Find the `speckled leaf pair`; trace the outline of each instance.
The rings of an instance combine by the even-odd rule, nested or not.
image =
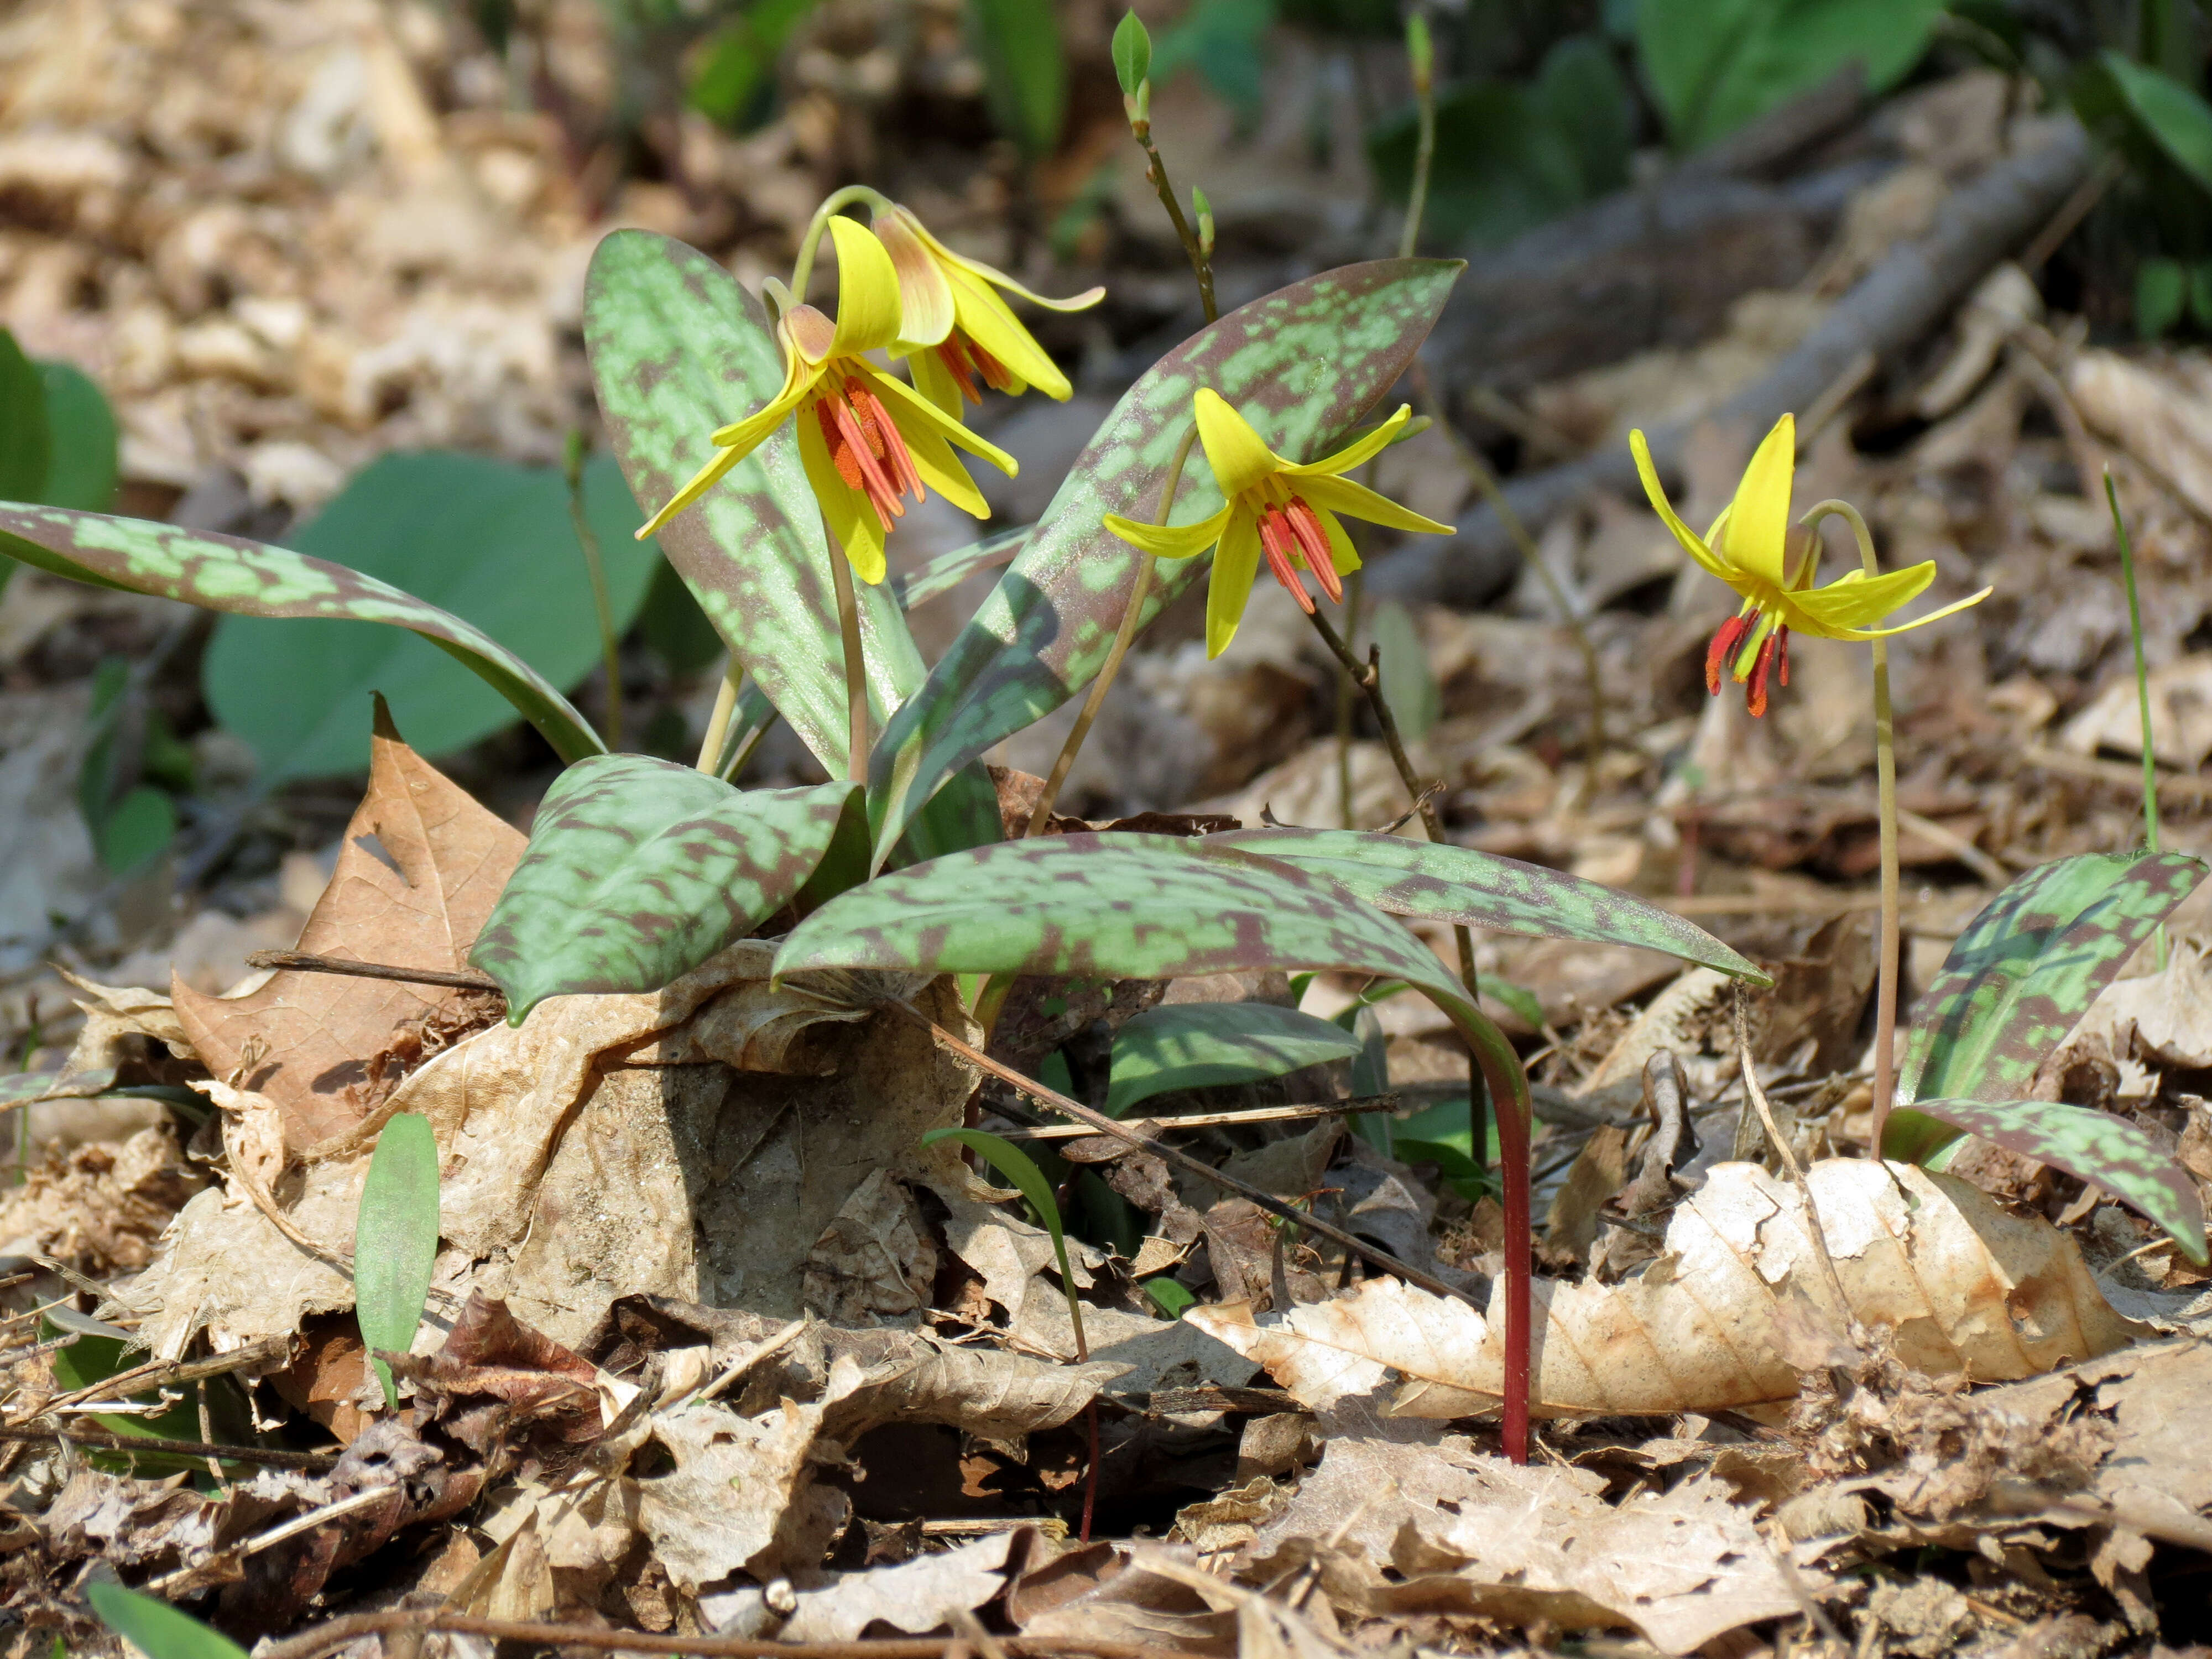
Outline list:
[[[865,823],[852,782],[771,791],[742,791],[703,773],[641,756],[599,757],[568,769],[548,793],[534,823],[529,848],[471,953],[471,963],[496,979],[507,996],[509,1022],[518,1024],[540,1000],[556,994],[651,991],[664,987],[735,941],[799,894],[844,831],[850,862],[859,866],[865,851]]]
[[[2049,1102],[1936,1099],[1892,1110],[1882,1143],[1886,1158],[1940,1168],[1942,1156],[1970,1133],[2027,1158],[2037,1160],[2103,1187],[2169,1233],[2191,1259],[2201,1264],[2207,1261],[2205,1216],[2196,1182],[2143,1128],[2112,1113]]]
[[[1172,458],[1190,425],[1193,393],[1211,386],[1237,406],[1274,451],[1298,458],[1322,455],[1397,381],[1425,338],[1461,266],[1455,261],[1392,259],[1345,267],[1291,285],[1226,315],[1164,356],[1131,387],[1085,447],[1000,585],[880,737],[872,757],[870,787],[879,848],[896,842],[908,819],[951,776],[1000,740],[1037,720],[1085,687],[1103,664],[1135,580],[1141,556],[1102,527],[1108,512],[1152,522]],[[1192,458],[1170,520],[1187,524],[1218,510],[1223,500],[1201,456]],[[1147,623],[1206,569],[1205,560],[1162,562],[1144,617]]]
[[[1911,1105],[1924,1098],[2006,1098],[2022,1093],[2037,1070],[2152,932],[2204,878],[2205,863],[2185,854],[2081,855],[2041,865],[2010,884],[1974,917],[1911,1012],[1899,1069],[1897,1103]]]
[[[1650,949],[1712,968],[1759,986],[1772,982],[1757,966],[1692,923],[1607,887],[1557,871],[1471,849],[1376,833],[1326,830],[1255,828],[1206,836],[1206,844],[1252,852],[1325,878],[1389,914],[1423,921],[1466,924],[1508,933]]]
[[[57,574],[121,591],[153,594],[234,615],[283,618],[331,618],[383,623],[407,629],[455,657],[501,693],[566,761],[603,752],[604,744],[583,717],[526,662],[461,618],[377,580],[330,562],[249,540],[153,522],[58,508],[0,504],[0,552]]]

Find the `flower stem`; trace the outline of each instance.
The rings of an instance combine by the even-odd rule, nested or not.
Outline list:
[[[593,598],[606,676],[605,705],[606,744],[610,752],[620,750],[623,721],[623,699],[618,641],[603,564],[601,545],[585,508],[582,474],[587,444],[581,430],[570,430],[564,449],[563,464],[570,518],[581,550]]]
[[[696,764],[696,769],[711,775],[717,772],[728,728],[738,702],[743,671],[733,657],[726,667]]]
[[[1042,833],[1052,817],[1056,799],[1115,678],[1139,627],[1153,580],[1157,558],[1148,553],[1141,555],[1136,578],[1107,657],[1092,682],[1086,700],[1054,763],[1024,833],[1026,837]],[[1196,434],[1195,425],[1183,435],[1168,470],[1154,522],[1164,526],[1167,523]]]
[[[1895,1083],[1895,1037],[1900,948],[1900,884],[1893,720],[1886,639],[1871,641],[1876,749],[1881,881],[1881,917],[1872,1105],[1871,1154],[1879,1160]],[[1881,574],[1870,533],[1863,515],[1850,504],[1833,499],[1816,503],[1799,521],[1809,528],[1830,515],[1844,518],[1853,531],[1865,575],[1870,580]]]
[[[1218,319],[1210,251],[1205,248],[1191,226],[1175,192],[1164,161],[1151,137],[1149,120],[1140,124],[1133,120],[1130,130],[1147,157],[1147,176],[1170,218],[1193,269],[1197,282],[1206,321],[1210,324]]]
[[[1408,18],[1407,26],[1407,55],[1416,97],[1419,126],[1411,190],[1406,219],[1401,228],[1398,253],[1401,258],[1415,255],[1428,193],[1436,142],[1437,122],[1433,82],[1433,49],[1425,13],[1418,4]]]
[[[888,211],[893,204],[881,192],[864,185],[848,185],[831,193],[819,206],[802,234],[791,279],[791,295],[795,303],[805,304],[817,249],[830,218],[841,209],[857,203],[866,204],[874,214]]]
[[[868,774],[870,737],[870,715],[866,664],[859,624],[858,608],[851,567],[834,538],[827,538],[842,641],[848,702],[848,778],[865,787]]]
[[[2147,850],[2156,854],[2160,849],[2160,842],[2154,737],[2144,641],[2130,538],[2120,509],[2113,476],[2108,465],[2104,471],[2105,488],[2113,520],[2129,606],[2139,708]],[[2163,972],[2169,963],[2166,926],[2161,922],[2154,933],[2157,969]]]
[[[1347,830],[1356,829],[1351,758],[1354,731],[1354,701],[1358,691],[1352,675],[1340,665],[1337,678],[1336,722],[1336,770],[1339,792],[1340,827]],[[1364,589],[1364,568],[1349,572],[1344,578],[1346,639],[1356,641],[1359,633]]]

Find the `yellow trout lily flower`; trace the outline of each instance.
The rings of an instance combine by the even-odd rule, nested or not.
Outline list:
[[[1341,575],[1361,567],[1339,514],[1401,530],[1449,534],[1453,527],[1423,517],[1341,476],[1386,448],[1409,417],[1409,405],[1337,453],[1318,461],[1295,465],[1272,453],[1237,410],[1211,388],[1200,388],[1194,397],[1196,428],[1225,504],[1218,513],[1189,526],[1152,526],[1109,514],[1103,521],[1111,533],[1146,552],[1164,558],[1188,558],[1218,544],[1208,593],[1208,657],[1218,657],[1235,636],[1263,554],[1273,574],[1309,614],[1316,608],[1298,574],[1301,567],[1311,571],[1328,598],[1341,601]]]
[[[1051,311],[1075,312],[1097,304],[1106,292],[1101,286],[1066,300],[1052,300],[1030,291],[1001,270],[954,252],[938,240],[909,210],[895,205],[874,217],[874,226],[898,272],[903,322],[893,355],[908,360],[916,388],[943,412],[958,420],[965,403],[981,403],[976,379],[995,390],[1016,395],[1030,387],[1063,402],[1072,394],[1071,383],[995,291],[1000,289]]]
[[[880,584],[885,574],[884,538],[911,497],[921,501],[931,487],[974,517],[987,518],[990,510],[951,447],[957,445],[1013,475],[1018,468],[1012,456],[974,435],[913,390],[872,364],[863,354],[891,347],[899,337],[900,288],[891,256],[872,231],[848,216],[829,220],[838,257],[838,307],[835,324],[811,306],[793,305],[776,325],[787,366],[784,387],[758,411],[712,434],[716,456],[636,533],[643,540],[693,503],[796,413],[799,455],[830,530],[863,581]]]
[[[1875,576],[1853,569],[1824,587],[1813,586],[1820,550],[1817,537],[1801,528],[1793,538],[1790,517],[1795,449],[1794,416],[1784,415],[1755,452],[1730,504],[1701,539],[1683,522],[1667,500],[1642,430],[1631,433],[1631,447],[1649,501],[1682,547],[1701,568],[1729,586],[1744,600],[1740,613],[1723,623],[1710,643],[1705,666],[1708,690],[1717,694],[1723,669],[1746,687],[1747,707],[1755,718],[1766,710],[1769,673],[1778,667],[1780,684],[1789,684],[1788,637],[1792,631],[1815,637],[1859,641],[1877,640],[1939,620],[1978,602],[1993,590],[1988,587],[1911,622],[1889,628],[1870,626],[1919,596],[1936,574],[1933,560]]]

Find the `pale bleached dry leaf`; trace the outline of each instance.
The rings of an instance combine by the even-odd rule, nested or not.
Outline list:
[[[2101,1037],[2114,1059],[2136,1059],[2170,1068],[2193,1069],[2212,1066],[2212,975],[2208,973],[2200,941],[2177,940],[2164,970],[2117,980],[2105,988],[2075,1029],[2072,1042]]]
[[[1668,1654],[1687,1653],[1729,1630],[1800,1609],[1799,1595],[1763,1540],[1750,1512],[1730,1503],[1725,1486],[1699,1475],[1662,1494],[1639,1492],[1616,1508],[1602,1501],[1603,1477],[1567,1466],[1516,1467],[1455,1437],[1432,1447],[1349,1437],[1333,1441],[1287,1509],[1262,1531],[1262,1547],[1306,1539],[1354,1543],[1399,1571],[1404,1581],[1370,1591],[1371,1612],[1479,1613],[1524,1626],[1540,1620],[1566,1629],[1630,1625]],[[1799,1587],[1812,1595],[1827,1587],[1825,1574],[1800,1567]]]
[[[807,1310],[837,1325],[859,1326],[908,1321],[928,1306],[938,1267],[938,1251],[915,1199],[886,1170],[877,1170],[858,1187],[809,1251],[802,1267],[801,1294]]]
[[[2118,443],[2179,493],[2198,514],[2212,515],[2212,444],[2205,437],[2212,424],[2212,404],[2188,378],[2108,350],[2087,350],[2078,355],[2068,375],[2067,390],[2087,425]]]
[[[526,837],[480,805],[404,745],[380,708],[368,792],[349,825],[332,878],[299,939],[301,951],[447,972],[466,971],[468,951],[526,845]],[[404,1024],[432,1018],[469,994],[414,983],[332,975],[279,972],[244,996],[210,997],[178,981],[172,990],[178,1018],[211,1073],[270,1097],[285,1114],[288,1139],[297,1151],[347,1133],[378,1103],[379,1062]]]
[[[1237,1386],[1249,1380],[1256,1368],[1255,1361],[1188,1321],[1165,1321],[1086,1304],[1083,1315],[1091,1360],[1112,1365],[1123,1373],[1113,1389],[1115,1393],[1147,1394],[1165,1389],[1211,1385]],[[1030,1346],[1072,1360],[1075,1353],[1073,1330],[1064,1297],[1032,1297],[1016,1333]]]
[[[914,1345],[912,1352],[870,1365],[853,1391],[829,1415],[827,1431],[844,1442],[883,1422],[940,1422],[985,1438],[1003,1441],[1057,1426],[1070,1420],[1104,1388],[1127,1371],[1127,1364],[1099,1357],[1083,1365],[1056,1364],[1000,1351],[938,1346],[918,1335],[898,1333]]]
[[[696,1597],[703,1587],[749,1567],[761,1578],[779,1566],[813,1565],[828,1539],[820,1534],[818,1506],[810,1504],[811,1454],[825,1413],[860,1384],[860,1370],[848,1359],[834,1364],[823,1399],[806,1405],[787,1401],[775,1409],[750,1419],[719,1401],[695,1401],[654,1418],[652,1436],[674,1459],[673,1471],[641,1481],[637,1520],[672,1583]]]
[[[191,1053],[191,1040],[167,994],[138,987],[112,987],[94,982],[58,965],[54,970],[81,996],[77,1005],[87,1018],[63,1071],[64,1076],[115,1066],[119,1059],[115,1046],[124,1036],[144,1036],[164,1045],[179,1055]]]
[[[1218,1659],[1240,1654],[1236,1613],[1224,1610],[1178,1575],[1154,1571],[1133,1560],[1127,1547],[1101,1543],[1068,1553],[1024,1573],[1008,1595],[1008,1613],[1023,1635],[1039,1640],[1058,1638],[1141,1644]]]
[[[797,1609],[775,1635],[784,1642],[841,1642],[858,1639],[878,1622],[900,1632],[920,1636],[946,1626],[954,1613],[980,1608],[1004,1590],[1008,1555],[1016,1534],[1010,1531],[977,1539],[939,1554],[922,1556],[900,1565],[831,1576],[828,1583],[797,1594]]]
[[[2197,653],[2160,665],[2148,672],[2143,690],[2148,691],[2154,753],[2159,762],[2194,774],[2212,750],[2212,653]],[[2058,734],[2062,748],[2090,757],[2106,746],[2125,754],[2140,755],[2142,748],[2142,711],[2136,678],[2129,674],[2116,678],[2086,708],[2069,720]]]
[[[1619,1285],[1539,1283],[1535,1393],[1540,1409],[1556,1413],[1633,1414],[1725,1408],[1794,1398],[1799,1377],[1784,1357],[1776,1317],[1789,1293],[1808,1297],[1840,1326],[1810,1247],[1802,1193],[1750,1164],[1722,1164],[1673,1215],[1663,1255]],[[2136,1330],[2102,1299],[2072,1240],[2038,1217],[2009,1214],[1967,1182],[1901,1164],[1830,1158],[1811,1166],[1808,1176],[1852,1317],[1895,1329],[1899,1359],[1929,1376],[2008,1382],[2124,1346]],[[1262,1328],[1240,1306],[1194,1308],[1185,1319],[1259,1362],[1307,1407],[1321,1412],[1403,1378],[1390,1410],[1398,1415],[1446,1419],[1494,1409],[1502,1387],[1502,1334],[1474,1309],[1383,1279]]]

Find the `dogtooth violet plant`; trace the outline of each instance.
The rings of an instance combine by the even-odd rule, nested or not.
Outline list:
[[[1936,574],[1932,561],[1882,574],[1864,518],[1847,502],[1824,500],[1790,523],[1795,452],[1794,420],[1785,414],[1758,447],[1730,503],[1703,538],[1693,533],[1669,505],[1641,431],[1631,434],[1632,452],[1652,506],[1692,560],[1741,598],[1741,610],[1722,623],[1707,648],[1706,686],[1717,694],[1724,675],[1744,685],[1750,714],[1764,715],[1771,682],[1788,686],[1790,632],[1872,645],[1881,861],[1881,914],[1872,1103],[1873,1141],[1882,1156],[1941,1167],[1970,1133],[2102,1185],[2171,1234],[2192,1260],[2205,1260],[2205,1223],[2196,1184],[2143,1129],[2115,1115],[2015,1097],[2131,954],[2203,878],[2203,862],[2183,854],[2085,855],[2041,866],[2013,882],[1974,919],[1912,1011],[1900,1066],[1894,1059],[1899,933],[1894,738],[1885,640],[1979,603],[1992,590],[1984,589],[1901,625],[1875,626],[1924,591]],[[1862,564],[1823,587],[1814,585],[1820,550],[1814,526],[1833,515],[1851,527]]]
[[[470,955],[503,989],[516,1023],[548,996],[655,990],[784,912],[802,918],[779,944],[777,975],[834,969],[1154,979],[1241,969],[1334,969],[1401,979],[1437,1001],[1475,1053],[1498,1113],[1510,1242],[1492,1297],[1510,1353],[1502,1408],[1508,1448],[1525,1455],[1530,1307],[1527,1083],[1513,1047],[1406,923],[1425,921],[1658,950],[1761,984],[1756,966],[1685,921],[1584,879],[1449,845],[1350,830],[1258,828],[1194,837],[1095,833],[1003,842],[996,796],[980,758],[1084,690],[1105,658],[1145,556],[1105,526],[1108,516],[1187,526],[1219,516],[1251,480],[1193,464],[1161,514],[1163,483],[1207,395],[1251,434],[1245,451],[1317,509],[1345,510],[1303,467],[1338,453],[1412,362],[1460,270],[1455,261],[1394,258],[1328,270],[1262,296],[1200,330],[1142,373],[1106,416],[990,592],[933,668],[924,669],[899,600],[981,562],[966,550],[898,584],[849,581],[850,558],[880,550],[895,479],[957,491],[950,447],[978,447],[943,409],[872,359],[937,327],[908,320],[898,246],[834,213],[823,225],[839,254],[839,315],[785,326],[712,258],[661,234],[623,229],[599,244],[586,279],[585,336],[607,434],[634,495],[658,506],[658,543],[730,649],[724,724],[698,769],[612,752],[552,683],[495,638],[392,586],[283,548],[168,525],[33,504],[0,505],[0,550],[57,574],[254,616],[353,619],[409,629],[434,642],[504,693],[567,763],[538,811],[528,848]],[[723,775],[749,737],[783,720],[836,781],[806,788],[741,789]],[[1003,337],[1004,316],[965,324],[952,322],[1022,385],[1060,389]],[[1141,616],[1147,624],[1208,567],[1200,552],[1167,562]],[[1233,1023],[1206,1038],[1233,1059],[1241,1040]],[[1255,1072],[1279,1037],[1271,1029],[1251,1036]],[[856,687],[873,720],[847,719]],[[1026,1079],[1019,1085],[1048,1104],[1061,1097]],[[717,442],[735,419],[745,442]]]

